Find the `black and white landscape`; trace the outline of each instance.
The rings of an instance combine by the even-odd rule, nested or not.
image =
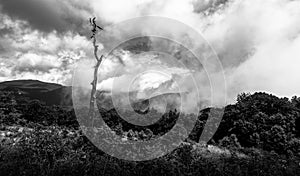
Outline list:
[[[161,0],[69,0],[65,1],[45,0],[0,0],[0,175],[151,175],[300,175],[300,21],[300,0]],[[153,35],[161,27],[172,35],[180,39],[181,43],[168,38]],[[122,41],[126,32],[145,35]],[[199,41],[191,37],[188,28],[203,38]],[[94,94],[92,88],[95,69],[98,69]],[[105,55],[98,67],[95,52],[100,56]],[[215,58],[219,62],[209,62]],[[183,31],[184,35],[178,36]]]

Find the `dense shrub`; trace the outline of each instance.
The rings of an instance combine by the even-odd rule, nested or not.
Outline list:
[[[239,142],[238,143],[238,139],[235,134],[231,134],[229,137],[227,136],[223,138],[223,139],[219,141],[219,145],[226,148],[231,149],[236,149],[241,148],[241,146]]]
[[[255,147],[270,151],[274,150],[279,153],[287,153],[288,148],[292,147],[290,141],[295,141],[297,138],[297,128],[299,128],[296,123],[300,116],[300,110],[290,101],[286,98],[279,98],[269,94],[263,93],[257,93],[253,94],[242,94],[238,96],[236,104],[227,106],[221,123],[217,132],[214,136],[214,140],[217,141],[232,134],[235,134],[240,144],[244,147]]]
[[[80,131],[73,109],[57,106],[47,106],[41,102],[34,100],[23,99],[8,92],[0,93],[0,131],[11,132],[5,138],[1,138],[0,145],[0,175],[129,175],[260,175],[300,175],[300,165],[299,112],[299,98],[293,98],[291,101],[285,98],[279,98],[265,93],[245,94],[239,95],[236,104],[227,106],[219,128],[212,141],[221,146],[237,153],[236,155],[227,155],[211,153],[204,146],[200,146],[189,140],[167,155],[150,161],[138,162],[133,162],[116,159],[107,155],[92,144]],[[145,140],[150,139],[159,133],[148,128],[140,130],[132,130],[120,123],[111,123],[112,126],[119,135],[127,134]],[[189,137],[191,140],[198,141],[204,126],[207,122],[211,108],[201,110],[199,117],[189,117],[198,119]],[[176,119],[176,112],[169,112],[161,122],[166,128],[172,125],[169,120]],[[209,120],[213,121],[216,115],[221,110],[217,110]],[[198,151],[207,151],[202,153]]]

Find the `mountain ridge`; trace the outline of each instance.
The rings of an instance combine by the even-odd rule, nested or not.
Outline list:
[[[33,80],[29,79],[31,80],[15,80],[0,82],[0,91],[7,91],[14,92],[16,95],[25,96],[32,100],[38,100],[43,102],[47,105],[73,106],[72,99],[72,87],[70,86],[65,86],[55,83],[50,83],[37,80]]]

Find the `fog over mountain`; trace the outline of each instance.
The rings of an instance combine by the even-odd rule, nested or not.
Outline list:
[[[29,0],[25,2],[20,0],[0,0],[0,81],[5,81],[19,79],[34,79],[71,86],[73,71],[79,60],[85,59],[91,61],[86,64],[85,74],[89,75],[94,64],[93,49],[89,36],[89,27],[87,19],[92,16],[97,16],[99,25],[105,28],[122,21],[130,18],[148,15],[162,16],[178,20],[194,28],[209,42],[221,61],[224,69],[227,87],[228,103],[234,102],[237,94],[243,92],[265,91],[280,96],[291,96],[300,94],[299,71],[300,60],[298,58],[300,54],[300,2],[287,0],[272,0],[268,1],[254,0],[168,0],[164,1],[146,0],[134,0],[130,1],[116,0],[105,1],[101,0],[88,0],[84,1],[76,0],[61,1],[43,0]],[[111,68],[115,63],[107,61],[99,72],[103,75],[99,82],[99,86],[109,87],[112,79],[121,84],[127,81],[129,77],[120,72],[118,76],[114,78],[109,76],[105,77],[105,70]],[[181,69],[173,78],[179,82],[179,87],[193,93],[185,79],[177,77],[186,74],[185,70]],[[170,79],[158,78],[154,75],[152,84],[166,85]],[[135,59],[133,55],[123,52],[122,58],[129,61]],[[202,94],[206,94],[210,85],[203,81],[203,90]],[[194,76],[202,76],[201,70],[197,70]],[[102,44],[102,46],[109,45],[109,40]]]

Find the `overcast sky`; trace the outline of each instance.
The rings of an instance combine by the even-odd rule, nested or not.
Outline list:
[[[163,0],[65,0],[0,0],[0,81],[19,79],[36,79],[44,81],[70,85],[72,81],[72,72],[75,64],[79,59],[92,57],[92,47],[88,35],[89,31],[87,18],[97,15],[99,24],[104,27],[135,17],[147,15],[156,15],[173,18],[191,26],[200,32],[216,51],[224,67],[229,98],[233,99],[240,92],[266,91],[281,96],[287,96],[300,95],[300,1],[293,0]]]

